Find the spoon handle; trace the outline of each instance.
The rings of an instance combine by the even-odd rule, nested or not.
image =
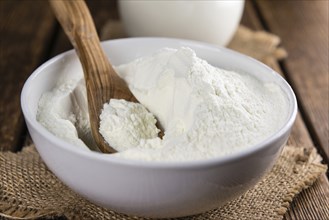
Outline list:
[[[108,102],[112,97],[130,100],[134,100],[134,96],[132,95],[124,81],[116,74],[104,52],[101,47],[94,23],[86,4],[83,0],[76,0],[72,1],[68,0],[51,0],[49,1],[56,16],[78,55],[83,68],[86,85],[89,111],[91,127],[93,136],[100,150],[105,153],[115,152],[116,151],[107,144],[99,133],[100,114],[104,103]]]

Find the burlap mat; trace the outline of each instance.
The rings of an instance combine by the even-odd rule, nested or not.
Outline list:
[[[0,153],[0,216],[17,219],[31,219],[39,217],[47,217],[64,216],[70,219],[104,219],[119,220],[142,219],[144,218],[130,217],[97,206],[80,197],[59,181],[47,168],[32,145],[24,148],[22,152],[16,153],[6,152]],[[183,218],[181,219],[202,220],[207,220],[228,219],[232,220],[273,219],[281,219],[295,195],[312,184],[316,180],[318,176],[326,171],[326,166],[320,163],[321,159],[313,148],[299,148],[286,146],[273,169],[267,174],[265,178],[252,189],[240,197],[222,207],[212,211],[195,216]]]
[[[131,217],[108,210],[97,206],[80,197],[59,181],[46,167],[33,146],[23,148],[22,152],[17,153],[5,152],[0,153],[0,216],[12,219],[32,219],[42,217],[52,218],[53,217],[64,216],[69,219],[109,219],[117,220],[144,219],[136,217]],[[321,159],[313,148],[299,148],[286,146],[274,167],[256,186],[237,199],[217,209],[196,216],[188,217],[181,219],[203,220],[229,219],[233,220],[272,219],[282,219],[282,218],[294,196],[304,189],[310,186],[321,174],[326,172],[327,166],[320,164]],[[271,59],[283,59],[286,55],[286,51],[278,47],[280,40],[277,36],[264,32],[255,32],[241,26],[228,47],[249,55],[266,63]],[[101,39],[125,37],[121,24],[110,20],[104,27],[101,33]]]

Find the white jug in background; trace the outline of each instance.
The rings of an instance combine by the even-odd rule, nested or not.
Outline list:
[[[150,36],[171,37],[197,40],[224,46],[228,43],[233,36],[240,22],[244,6],[244,0],[235,0],[201,1],[187,0],[183,1],[179,0],[119,0],[119,9],[122,21],[127,34],[132,37],[145,36]]]

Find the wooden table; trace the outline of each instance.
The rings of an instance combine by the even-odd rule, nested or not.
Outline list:
[[[329,147],[328,89],[329,85],[328,70],[328,15],[329,1],[307,1],[269,1],[255,0],[246,2],[245,10],[242,23],[255,30],[265,30],[273,33],[281,37],[283,47],[288,51],[289,57],[282,62],[273,61],[270,65],[276,70],[284,75],[296,93],[299,105],[299,113],[290,138],[289,143],[298,147],[303,146],[316,147],[328,165]],[[20,108],[20,102],[19,97],[23,84],[32,71],[41,64],[55,55],[71,48],[70,44],[56,21],[46,1],[40,0],[0,0],[0,68],[1,72],[0,85],[1,92],[0,101],[0,150],[18,151],[25,145],[31,142]],[[327,176],[322,175],[313,186],[302,192],[295,198],[286,214],[284,219],[329,220],[329,185]],[[109,19],[119,19],[116,0],[101,0],[95,1],[89,0],[88,4],[99,32]]]

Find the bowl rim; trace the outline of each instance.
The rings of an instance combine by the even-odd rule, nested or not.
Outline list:
[[[258,65],[262,65],[266,69],[277,77],[281,83],[280,87],[286,87],[287,92],[283,92],[289,97],[289,108],[293,109],[287,117],[286,122],[279,130],[262,141],[258,143],[240,150],[229,155],[197,160],[187,161],[147,161],[115,157],[108,154],[84,150],[56,136],[46,129],[37,121],[35,115],[30,110],[28,106],[28,94],[33,84],[35,78],[40,74],[49,66],[61,59],[65,56],[74,54],[75,53],[73,49],[59,54],[44,63],[33,71],[24,84],[21,94],[21,106],[24,117],[27,123],[37,132],[56,146],[59,147],[66,152],[78,155],[87,159],[104,161],[106,163],[110,163],[127,166],[150,168],[171,168],[192,169],[197,167],[199,168],[223,164],[228,164],[269,147],[273,143],[290,130],[297,116],[297,102],[296,97],[291,87],[285,79],[279,74],[268,66],[253,58],[227,48],[216,45],[198,41],[175,38],[153,37],[135,37],[131,38],[123,38],[119,39],[102,41],[101,44],[119,43],[129,41],[174,41],[205,48],[210,49],[222,50],[226,53],[230,53],[235,56],[239,56],[254,62]]]

